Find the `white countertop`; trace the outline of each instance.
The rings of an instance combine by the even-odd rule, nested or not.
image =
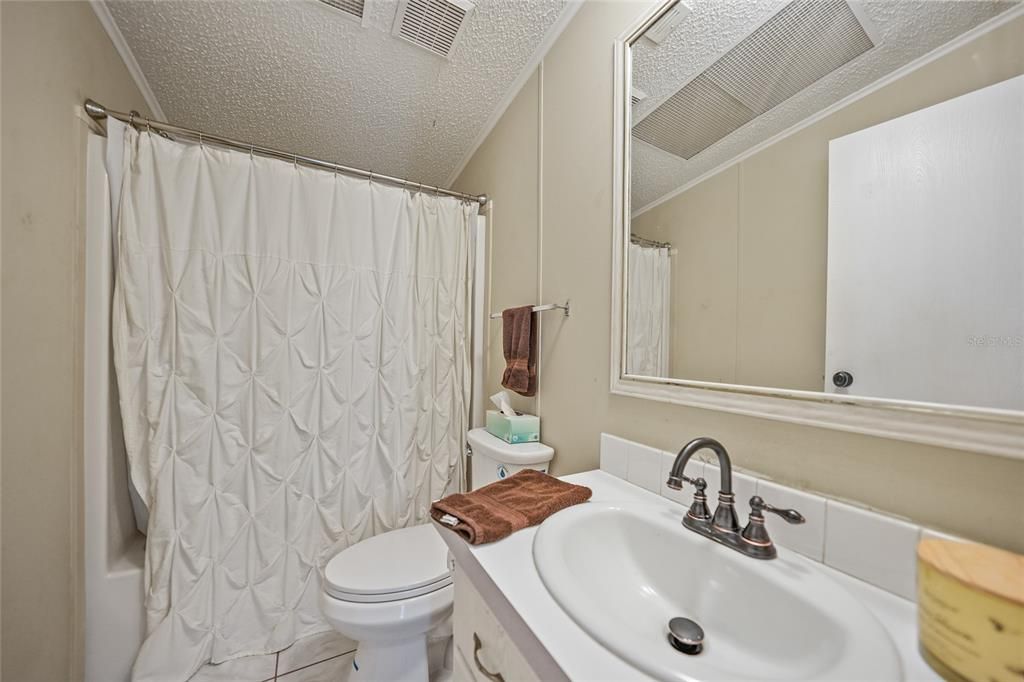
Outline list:
[[[592,638],[565,613],[545,588],[533,562],[532,547],[537,527],[521,530],[500,542],[471,547],[453,532],[440,531],[460,567],[474,582],[516,644],[530,661],[538,641],[570,680],[622,680],[649,679],[646,675],[612,653]],[[905,680],[934,682],[942,680],[923,660],[918,652],[915,604],[821,564],[813,563],[845,587],[876,616],[889,633],[899,650]],[[590,487],[593,492],[592,500],[602,502],[641,502],[647,504],[660,504],[679,511],[680,519],[685,512],[684,507],[601,471],[591,471],[563,477],[566,481]],[[505,599],[497,598],[479,585],[484,575]],[[780,555],[790,551],[779,546]],[[523,625],[533,636],[523,630]]]

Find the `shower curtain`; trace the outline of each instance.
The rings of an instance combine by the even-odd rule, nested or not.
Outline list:
[[[669,248],[652,248],[630,243],[628,254],[628,286],[626,367],[629,374],[657,377],[669,377],[669,351],[671,264]]]
[[[471,229],[477,206],[449,198],[426,195],[238,152],[170,140],[120,127],[124,134],[113,330],[115,360],[131,475],[150,510],[145,565],[148,633],[132,672],[135,680],[185,680],[204,663],[278,651],[301,637],[330,629],[317,608],[322,568],[334,553],[373,534],[427,521],[429,505],[456,484],[468,415],[470,384],[468,337]]]

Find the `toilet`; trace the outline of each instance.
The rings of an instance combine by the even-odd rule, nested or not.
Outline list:
[[[358,643],[351,673],[350,681],[427,682],[430,674],[427,650],[428,637],[434,630],[443,631],[452,613],[454,590],[447,546],[433,525],[427,524],[385,532],[346,548],[331,559],[326,566],[320,604],[324,616],[335,630]],[[541,443],[509,444],[478,428],[467,435],[473,451],[472,488],[507,477],[524,468],[546,470],[555,451]]]
[[[350,680],[386,680],[398,682],[426,682],[428,678],[427,636],[429,632],[445,622],[451,614],[453,603],[452,577],[448,562],[447,547],[432,525],[420,525],[387,532],[350,546],[331,559],[326,567],[320,605],[326,619],[335,630],[358,643]]]

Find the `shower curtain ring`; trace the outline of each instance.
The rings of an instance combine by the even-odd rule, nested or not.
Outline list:
[[[202,132],[199,132],[198,137],[198,139],[201,149],[204,148],[203,136]]]
[[[128,123],[129,127],[134,127],[134,118],[136,117],[137,113],[137,112],[133,110],[131,111],[130,111]]]
[[[254,145],[250,143],[250,160],[254,162]]]
[[[151,123],[151,119],[147,118],[146,121],[146,128],[147,134],[151,134],[152,132]]]

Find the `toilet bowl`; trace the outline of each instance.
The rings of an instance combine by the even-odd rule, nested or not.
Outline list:
[[[343,550],[328,562],[320,604],[326,619],[338,632],[358,642],[350,680],[387,680],[397,682],[427,682],[429,673],[426,639],[429,633],[448,619],[453,607],[453,586],[446,545],[430,524],[391,531],[368,539]]]

